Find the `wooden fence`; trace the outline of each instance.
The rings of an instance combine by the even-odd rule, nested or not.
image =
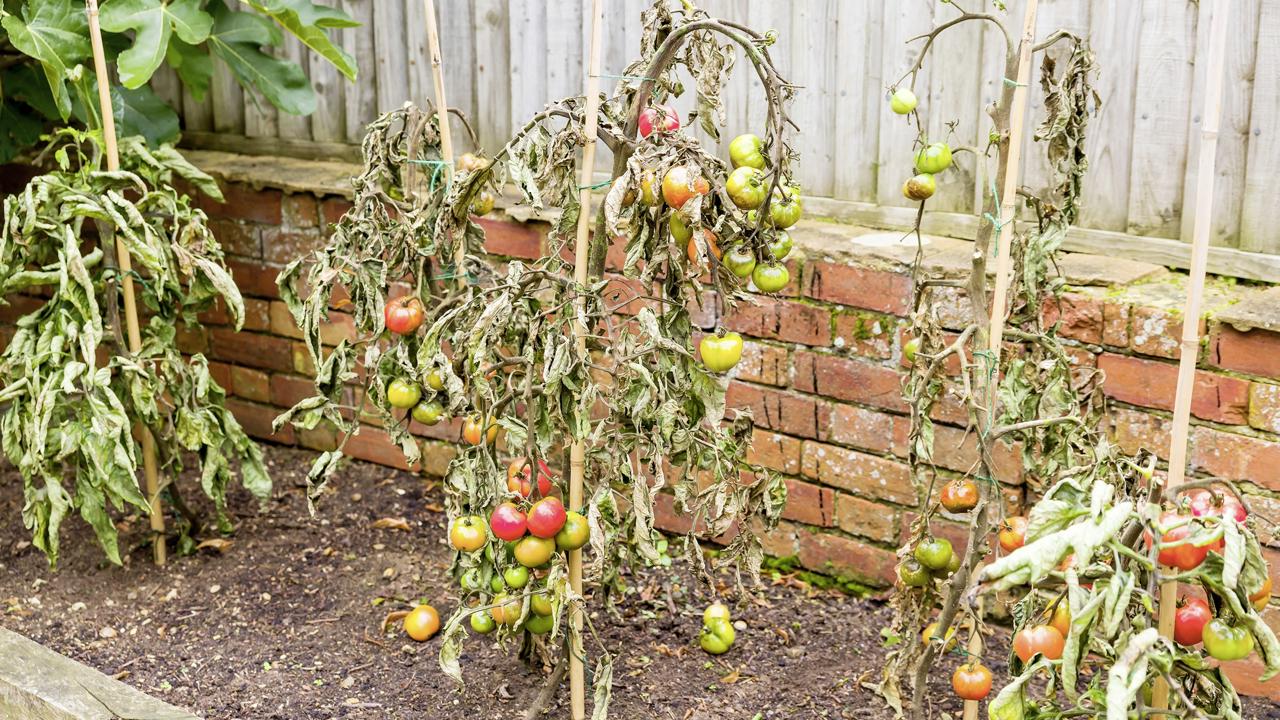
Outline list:
[[[1089,128],[1090,161],[1082,218],[1068,246],[1185,267],[1192,220],[1182,202],[1191,202],[1201,105],[1209,13],[1223,0],[1041,0],[1039,36],[1061,27],[1090,37],[1101,70],[1096,84],[1102,103]],[[912,214],[899,190],[910,169],[911,132],[905,120],[888,112],[884,89],[907,69],[921,45],[905,41],[957,13],[937,0],[703,0],[700,5],[714,14],[779,32],[774,57],[788,78],[802,86],[792,112],[802,131],[795,143],[802,156],[800,181],[812,209],[834,217],[889,226],[909,224]],[[355,157],[363,126],[379,112],[431,97],[422,3],[417,0],[340,0],[341,7],[364,24],[335,34],[359,62],[360,80],[351,84],[295,42],[285,52],[307,66],[320,95],[319,109],[310,117],[291,117],[246,97],[221,67],[206,102],[195,103],[170,74],[156,79],[160,91],[182,106],[189,145],[272,153]],[[491,150],[550,99],[580,93],[586,0],[439,0],[440,24],[450,104],[466,112]],[[1274,222],[1274,176],[1280,164],[1280,0],[1232,0],[1232,36],[1217,165],[1212,271],[1280,282],[1280,223]],[[915,83],[933,137],[943,138],[953,122],[952,144],[984,143],[989,126],[984,109],[1000,90],[1004,40],[990,23],[965,23],[944,33]],[[989,182],[967,154],[941,180],[930,227],[963,237],[977,229],[975,211]],[[605,72],[618,75],[638,51],[640,15],[649,0],[608,0]],[[726,137],[763,128],[764,100],[758,81],[741,65],[730,82]],[[1027,151],[1026,185],[1038,189],[1049,177],[1042,150]],[[1023,1],[1008,0],[1010,34],[1017,34]],[[1032,93],[1032,114],[1043,110],[1039,85]],[[692,90],[676,103],[682,113],[692,107]]]

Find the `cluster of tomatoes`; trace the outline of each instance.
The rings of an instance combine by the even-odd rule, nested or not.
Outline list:
[[[915,174],[904,183],[903,194],[908,200],[923,201],[931,197],[936,191],[935,175],[944,171],[952,165],[952,153],[948,143],[936,142],[923,146],[915,156]],[[893,93],[890,99],[891,110],[896,114],[905,115],[912,113],[918,104],[917,98],[912,91],[906,88],[900,88]]]
[[[526,461],[518,458],[509,465],[507,473],[507,490],[519,500],[501,502],[487,520],[479,515],[461,516],[451,523],[449,538],[452,547],[462,553],[478,553],[490,544],[490,535],[503,543],[493,555],[502,573],[493,575],[486,589],[480,568],[472,568],[463,573],[460,582],[464,590],[491,594],[491,609],[474,611],[470,616],[471,628],[481,634],[491,633],[500,624],[513,626],[520,622],[524,602],[514,591],[524,591],[530,598],[530,613],[523,623],[524,629],[536,635],[551,631],[553,606],[549,588],[535,585],[545,577],[554,552],[576,550],[587,544],[590,534],[589,524],[585,516],[565,508],[561,500],[552,494],[554,485],[550,468],[540,460],[536,482]]]
[[[733,238],[722,251],[717,234],[708,227],[694,228],[683,209],[693,197],[711,193],[711,185],[707,178],[693,174],[684,165],[673,167],[658,181],[654,173],[647,173],[641,178],[639,193],[628,193],[623,201],[628,205],[637,199],[648,208],[668,207],[667,226],[672,238],[685,247],[690,263],[698,264],[704,258],[696,233],[709,253],[737,278],[750,281],[757,290],[769,293],[780,292],[790,281],[790,274],[784,262],[793,250],[794,242],[787,229],[799,222],[803,212],[799,189],[791,184],[779,184],[771,193],[763,140],[753,133],[734,137],[729,146],[729,155],[733,169],[726,178],[724,190],[735,208],[743,213],[744,227],[762,226],[766,237],[763,251],[744,239]],[[701,340],[700,349],[705,366],[713,372],[728,372],[741,358],[742,340],[739,335],[722,331]],[[652,134],[677,132],[681,127],[677,111],[667,106],[655,106],[642,111],[639,120],[639,132],[645,138]],[[762,224],[759,212],[769,199],[767,215]]]
[[[704,611],[702,629],[699,636],[699,643],[703,650],[712,655],[720,655],[726,653],[733,645],[736,639],[736,634],[728,607],[721,603],[717,602],[708,606]]]

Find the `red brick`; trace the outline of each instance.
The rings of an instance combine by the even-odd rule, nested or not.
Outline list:
[[[544,234],[528,225],[496,220],[480,218],[476,221],[484,230],[486,235],[485,250],[491,254],[528,259],[536,259],[542,257]]]
[[[835,493],[834,524],[843,531],[885,543],[895,542],[898,535],[897,525],[898,513],[894,508],[869,501],[844,493]]]
[[[828,346],[831,341],[831,313],[826,309],[792,301],[761,298],[758,304],[743,302],[726,311],[720,323],[726,328],[752,337],[817,346]]]
[[[237,419],[247,434],[257,438],[285,444],[294,444],[294,429],[290,426],[282,427],[278,433],[272,431],[272,424],[279,411],[274,407],[252,403],[231,398],[226,401],[226,406]]]
[[[804,269],[803,286],[805,295],[815,299],[902,316],[910,311],[912,285],[910,277],[901,273],[864,268],[841,263],[819,261],[808,263]]]
[[[1094,344],[1101,343],[1103,335],[1103,306],[1097,299],[1081,294],[1068,293],[1056,298],[1046,298],[1042,307],[1042,317],[1046,326],[1057,325],[1057,332],[1062,337]]]
[[[741,380],[776,386],[785,386],[789,381],[789,355],[787,349],[764,343],[746,341],[744,345],[743,356],[736,368],[736,377]]]
[[[1177,365],[1105,353],[1098,357],[1098,367],[1106,373],[1104,391],[1107,396],[1131,404],[1171,410],[1176,392]],[[1196,417],[1231,424],[1246,424],[1248,417],[1248,403],[1249,383],[1241,379],[1197,371],[1191,411]]]
[[[214,361],[209,361],[208,367],[211,378],[223,389],[229,389],[232,385],[231,366],[227,364]]]
[[[975,470],[979,459],[977,434],[944,425],[934,425],[933,461],[937,466],[967,474]],[[1004,483],[1019,484],[1023,479],[1022,473],[1023,467],[1020,446],[1007,444],[1002,441],[994,441],[992,448],[992,459],[995,478]]]
[[[225,252],[229,254],[255,258],[262,258],[262,242],[256,225],[225,219],[210,219],[209,228]]]
[[[279,292],[275,280],[282,268],[266,265],[260,262],[232,259],[228,259],[227,264],[232,273],[234,279],[243,295],[254,297],[279,298]]]
[[[441,478],[447,475],[449,465],[458,453],[457,447],[453,444],[437,442],[426,442],[421,444],[421,456],[420,467],[422,472],[429,476]]]
[[[346,454],[352,457],[392,467],[403,469],[411,469],[400,447],[392,441],[389,434],[381,429],[365,425],[361,427],[359,432],[348,439],[345,448]]]
[[[321,208],[322,217],[326,226],[333,224],[337,224],[345,213],[349,211],[353,206],[351,201],[342,197],[335,196],[326,198],[322,201]]]
[[[762,533],[763,527],[757,527],[757,533],[761,540],[763,549],[768,555],[779,558],[791,558],[797,555],[799,547],[798,537],[800,533],[808,532],[789,522],[783,521],[778,523],[774,530]]]
[[[1131,348],[1137,353],[1173,359],[1177,359],[1181,354],[1180,348],[1183,323],[1181,318],[1169,311],[1155,308],[1135,306],[1132,310]],[[1201,319],[1198,330],[1199,338],[1204,336],[1205,322]]]
[[[893,552],[855,540],[827,533],[798,532],[800,562],[804,567],[817,572],[855,578],[872,585],[887,586],[892,584],[896,575],[897,558]]]
[[[1226,369],[1274,378],[1280,378],[1280,333],[1270,332],[1260,329],[1241,331],[1226,325],[1219,325],[1214,333],[1210,360],[1213,364]]]
[[[848,491],[866,498],[887,501],[902,505],[913,505],[918,499],[908,466],[902,463],[836,446],[806,441],[802,451],[802,473],[807,477],[816,479],[825,484]]]
[[[270,402],[270,387],[269,376],[263,372],[238,366],[231,366],[231,388],[235,395],[242,398],[259,402]]]
[[[852,446],[878,452],[887,452],[892,449],[895,435],[895,422],[905,420],[900,417],[851,405],[835,404],[831,411],[831,421],[825,432],[819,439],[828,442]]]
[[[283,266],[309,254],[325,245],[325,237],[314,229],[304,230],[292,230],[280,228],[267,228],[262,231],[263,257],[267,262]]]
[[[1253,383],[1250,388],[1249,423],[1252,427],[1274,433],[1280,433],[1280,385]]]
[[[1192,434],[1191,463],[1193,467],[1220,478],[1231,480],[1246,480],[1275,491],[1280,491],[1280,443],[1223,432],[1204,427],[1194,427]]]
[[[357,334],[354,317],[346,313],[330,310],[327,316],[327,322],[320,326],[321,343],[332,346],[344,339],[354,340]],[[270,303],[269,313],[270,317],[270,330],[275,335],[298,339],[302,339],[302,333],[284,302],[276,301]]]
[[[1153,452],[1160,458],[1167,460],[1171,442],[1170,429],[1170,422],[1167,418],[1143,412],[1112,406],[1105,421],[1109,427],[1109,436],[1126,453],[1132,455],[1143,449]]]
[[[1102,342],[1107,345],[1118,347],[1128,347],[1130,340],[1130,309],[1128,305],[1110,302],[1103,302],[1103,321]]]
[[[902,375],[894,370],[865,361],[802,351],[795,354],[794,387],[799,390],[841,400],[857,402],[906,413],[909,409],[902,395]]]
[[[220,185],[225,200],[220,203],[201,193],[197,199],[198,205],[212,218],[225,218],[243,220],[272,225],[280,225],[282,218],[282,192],[274,189],[255,189],[241,183],[224,183]]]
[[[175,344],[180,352],[187,355],[199,353],[207,353],[209,348],[208,341],[208,330],[204,328],[181,325],[176,328]]]
[[[786,474],[794,475],[800,472],[801,440],[788,436],[757,429],[753,431],[751,445],[748,455],[748,462],[764,466]]]
[[[317,394],[313,381],[309,378],[276,373],[270,376],[270,393],[271,403],[281,408],[289,408],[301,401]]]
[[[292,343],[287,339],[269,335],[244,332],[237,333],[227,328],[214,327],[209,330],[213,340],[211,357],[235,364],[280,371],[291,371],[294,366]]]
[[[322,422],[313,429],[306,429],[294,428],[300,446],[323,452],[338,449],[338,432],[332,424],[327,422]]]
[[[737,381],[731,381],[725,398],[729,407],[751,409],[756,426],[774,430],[783,431],[796,436],[816,438],[820,429],[826,426],[829,421],[829,408],[815,399],[784,391],[751,385]]]
[[[845,313],[836,315],[834,346],[855,355],[883,360],[892,357],[895,331],[898,326],[897,320],[891,316],[868,313]]]
[[[834,511],[834,493],[832,489],[822,487],[798,480],[787,478],[786,482],[788,491],[787,501],[783,511],[783,518],[817,527],[830,527],[834,525],[833,517]]]
[[[319,226],[319,219],[318,202],[314,195],[307,193],[294,193],[283,196],[283,217],[286,225],[293,228],[315,228]]]

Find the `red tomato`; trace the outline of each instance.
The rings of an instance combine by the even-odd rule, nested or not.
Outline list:
[[[1213,618],[1212,610],[1203,599],[1183,596],[1178,602],[1175,614],[1174,639],[1180,644],[1186,646],[1196,645],[1201,642],[1204,628]]]
[[[1040,654],[1050,660],[1060,659],[1065,646],[1065,639],[1058,629],[1050,625],[1026,626],[1015,634],[1013,644],[1015,653],[1025,664],[1036,654]]]
[[[1157,522],[1157,527],[1161,532],[1161,548],[1158,555],[1158,560],[1161,564],[1183,570],[1191,570],[1200,565],[1213,547],[1215,543],[1199,546],[1184,541],[1194,533],[1191,524],[1192,516],[1173,511],[1166,511]],[[1151,531],[1145,531],[1144,536],[1148,549],[1153,541]]]
[[[1215,492],[1202,488],[1190,491],[1185,495],[1190,501],[1190,507],[1193,517],[1218,517],[1243,522],[1248,516],[1247,511],[1235,496]]]
[[[508,542],[512,542],[524,536],[527,529],[527,518],[525,513],[512,503],[501,503],[493,512],[490,519],[490,529],[496,537]]]
[[[691,198],[695,195],[706,195],[711,189],[706,179],[701,176],[691,177],[687,168],[683,166],[678,166],[671,169],[664,177],[662,183],[662,194],[666,203],[674,208],[680,208]]]
[[[986,698],[991,691],[993,677],[991,671],[979,662],[972,661],[957,668],[952,677],[953,689],[961,699],[977,701]]]
[[[656,130],[661,133],[676,131],[680,126],[680,117],[675,109],[664,105],[650,106],[642,111],[638,120],[639,133],[643,137],[647,137]]]
[[[413,333],[422,325],[425,315],[421,301],[414,295],[405,295],[387,302],[384,308],[384,323],[388,330],[400,335],[408,335]]]
[[[531,472],[524,457],[512,461],[508,468],[507,475],[507,488],[509,492],[516,492],[526,499],[532,495],[532,489]],[[542,460],[538,459],[539,470],[537,484],[539,496],[548,496],[552,491],[551,468]]]
[[[549,497],[536,502],[531,508],[528,515],[528,529],[531,534],[539,538],[553,538],[565,524],[567,516],[563,503],[557,498]]]

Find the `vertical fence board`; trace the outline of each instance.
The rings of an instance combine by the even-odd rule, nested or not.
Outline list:
[[[1142,20],[1142,5],[1137,2],[1116,3],[1112,0],[1091,0],[1091,43],[1099,68],[1095,86],[1101,100],[1101,110],[1090,119],[1085,145],[1091,166],[1082,193],[1081,223],[1090,227],[1123,232],[1126,228],[1130,190],[1129,173],[1131,165],[1130,142],[1132,135],[1138,44],[1132,40],[1137,37]]]
[[[213,75],[209,89],[209,95],[212,101],[212,125],[215,132],[230,134],[243,134],[245,129],[244,102],[243,92],[232,71],[221,60],[215,60]]]
[[[1192,56],[1195,38],[1195,7],[1189,3],[1143,0],[1143,20],[1138,39],[1139,47],[1131,160],[1128,232],[1174,238],[1179,236],[1183,180],[1187,157],[1187,135],[1192,89]]]
[[[477,107],[476,76],[477,54],[472,26],[473,18],[473,0],[451,0],[436,3],[446,95],[449,106],[462,112],[469,120],[474,122]],[[463,142],[454,141],[460,153],[471,147],[470,138]],[[455,119],[453,125],[460,128],[461,123]],[[430,70],[429,55],[425,61]]]
[[[473,9],[476,62],[476,112],[472,119],[486,152],[495,153],[511,134],[511,113],[508,105],[512,90],[510,82],[510,51],[508,23],[508,0],[475,0]]]
[[[871,202],[876,198],[877,160],[881,123],[900,119],[889,111],[885,91],[886,80],[881,61],[885,46],[894,43],[882,37],[884,4],[880,2],[839,2],[837,11],[835,44],[838,73],[834,111],[834,134],[831,141],[838,151],[833,176],[835,197]]]
[[[522,127],[529,117],[541,109],[551,98],[547,91],[545,67],[547,60],[547,52],[544,9],[541,4],[522,0],[509,0],[510,82],[511,86],[510,113],[513,130]]]
[[[1280,162],[1280,99],[1280,4],[1269,1],[1263,3],[1259,19],[1248,151],[1245,172],[1245,189],[1241,214],[1241,226],[1238,245],[1241,250],[1280,253],[1280,228],[1275,221],[1275,169]]]
[[[803,192],[808,194],[830,195],[834,192],[836,159],[835,117],[837,74],[836,56],[834,52],[814,52],[815,48],[835,48],[837,35],[836,18],[837,3],[833,0],[812,0],[793,4],[791,47],[781,49],[790,53],[790,70],[795,82],[803,86],[798,91],[792,114],[796,122],[802,129],[793,144],[801,156],[799,165]]]
[[[928,105],[925,116],[929,139],[934,142],[945,141],[954,147],[985,145],[987,130],[983,118],[980,80],[969,60],[975,56],[980,56],[984,41],[982,22],[970,21],[949,29],[934,43],[928,63],[932,66],[928,80]],[[929,206],[933,210],[964,212],[971,207],[976,185],[977,158],[971,153],[953,153],[953,167],[936,177],[937,191]],[[942,22],[956,16],[952,11],[943,11],[935,18],[935,22]]]
[[[1216,153],[1213,210],[1210,240],[1214,246],[1236,247],[1238,241],[1250,123],[1252,89],[1260,0],[1237,0],[1231,3],[1229,19],[1232,35],[1243,41],[1228,43],[1224,72],[1223,97]],[[1196,62],[1194,68],[1194,88],[1189,125],[1189,158],[1198,158],[1201,136],[1203,98],[1207,62]],[[1183,192],[1186,200],[1182,213],[1180,239],[1190,244],[1193,236],[1197,163],[1187,162]],[[1202,3],[1199,8],[1195,55],[1197,59],[1208,57],[1210,19],[1217,3]]]
[[[295,140],[304,140],[310,138],[310,117],[293,115],[283,112],[278,112],[277,117],[279,136],[283,138]],[[278,54],[300,64],[305,70],[307,66],[304,53],[306,49],[296,37],[286,33],[285,41]]]
[[[317,97],[317,108],[310,118],[312,137],[315,141],[330,142],[343,142],[346,137],[345,121],[346,117],[344,90],[348,84],[345,77],[328,61],[318,53],[306,52],[306,59],[309,72]],[[336,44],[342,43],[341,30],[329,30],[330,40]]]
[[[399,108],[408,97],[406,32],[405,3],[392,0],[380,0],[373,3],[374,33],[374,44],[376,56],[376,79],[377,109],[380,114]]]
[[[339,82],[343,87],[343,107],[346,141],[357,144],[362,141],[367,124],[377,116],[377,57],[376,53],[373,2],[369,0],[342,0],[342,9],[361,25],[357,27],[341,29],[341,45],[355,60],[357,68],[357,81],[349,82],[339,75]]]
[[[933,22],[933,11],[936,4],[930,0],[886,0],[884,7],[884,44],[881,65],[886,84],[896,83],[919,56],[924,46],[923,39],[907,43],[908,39],[929,31]],[[913,173],[914,144],[916,140],[915,126],[903,116],[885,116],[880,124],[878,155],[877,200],[881,205],[902,206],[914,204],[902,196],[902,185]],[[937,64],[927,60],[916,76],[914,90],[918,96],[924,96],[919,111],[927,116],[933,111],[931,101],[927,98],[931,72]],[[911,87],[911,80],[908,76],[902,83],[902,87]],[[945,42],[946,33],[941,36]]]

